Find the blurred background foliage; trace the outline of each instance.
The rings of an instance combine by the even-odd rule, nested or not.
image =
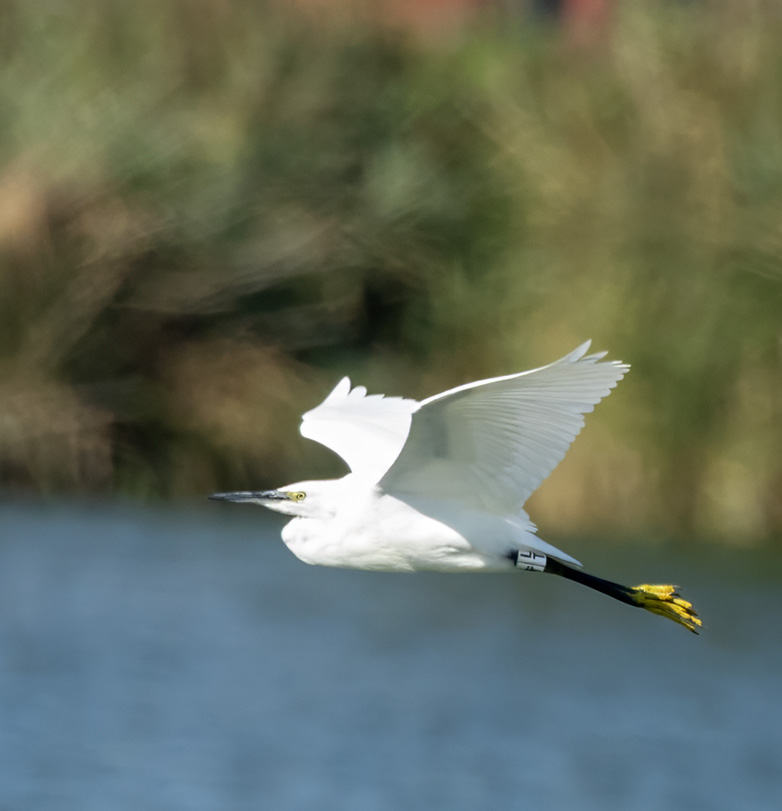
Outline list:
[[[585,340],[634,365],[631,373],[593,418],[567,459],[529,506],[546,531],[644,532],[742,543],[779,535],[782,523],[782,15],[774,2],[619,2],[587,27],[540,19],[511,4],[453,4],[446,21],[407,4],[252,3],[215,0],[6,2],[0,13],[0,480],[7,494],[125,494],[138,498],[198,498],[216,489],[259,487],[342,471],[338,459],[297,435],[298,414],[317,403],[345,372],[374,391],[421,397],[469,380],[547,364]]]

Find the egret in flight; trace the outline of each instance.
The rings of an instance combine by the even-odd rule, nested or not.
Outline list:
[[[589,341],[561,359],[537,369],[465,384],[421,401],[371,394],[345,377],[319,406],[302,415],[301,434],[326,446],[343,458],[351,472],[337,480],[303,481],[272,490],[213,494],[212,499],[261,505],[292,518],[281,531],[284,542],[297,557],[308,564],[388,571],[498,572],[516,570],[559,575],[599,591],[625,603],[668,617],[697,634],[701,623],[691,605],[670,585],[641,585],[629,588],[585,573],[577,560],[537,536],[536,527],[522,508],[530,495],[559,463],[584,424],[584,417],[625,375],[629,365],[616,361],[603,361],[605,353],[587,355]]]

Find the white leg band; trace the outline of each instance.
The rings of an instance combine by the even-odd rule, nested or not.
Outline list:
[[[519,550],[517,554],[516,563],[516,567],[526,571],[533,571],[542,572],[545,570],[547,559],[546,555],[532,551],[524,550]]]

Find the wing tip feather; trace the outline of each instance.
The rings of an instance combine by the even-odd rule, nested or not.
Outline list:
[[[577,347],[562,359],[563,361],[572,362],[576,362],[584,358],[591,345],[591,339],[588,339]]]
[[[631,364],[618,360],[604,360],[608,353],[604,350],[586,355],[591,345],[591,338],[580,345],[574,350],[563,358],[562,361],[573,363],[584,363],[595,364],[601,361],[604,362],[600,365],[613,367],[620,370],[621,374],[611,386],[613,389],[617,384],[631,368]]]

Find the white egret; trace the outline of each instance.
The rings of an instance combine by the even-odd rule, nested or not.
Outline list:
[[[528,498],[557,465],[584,424],[584,418],[624,375],[630,366],[617,361],[602,361],[606,353],[586,355],[589,341],[556,362],[534,370],[465,384],[419,402],[409,399],[369,394],[345,377],[320,405],[302,416],[301,434],[326,446],[344,458],[351,472],[337,480],[299,482],[273,490],[213,494],[211,499],[257,504],[292,517],[282,530],[283,541],[298,558],[309,564],[387,571],[435,570],[448,572],[520,570],[556,574],[586,585],[621,601],[663,615],[697,633],[701,623],[690,603],[680,597],[672,585],[643,585],[627,587],[584,573],[578,561],[536,535],[536,528],[522,507]]]

